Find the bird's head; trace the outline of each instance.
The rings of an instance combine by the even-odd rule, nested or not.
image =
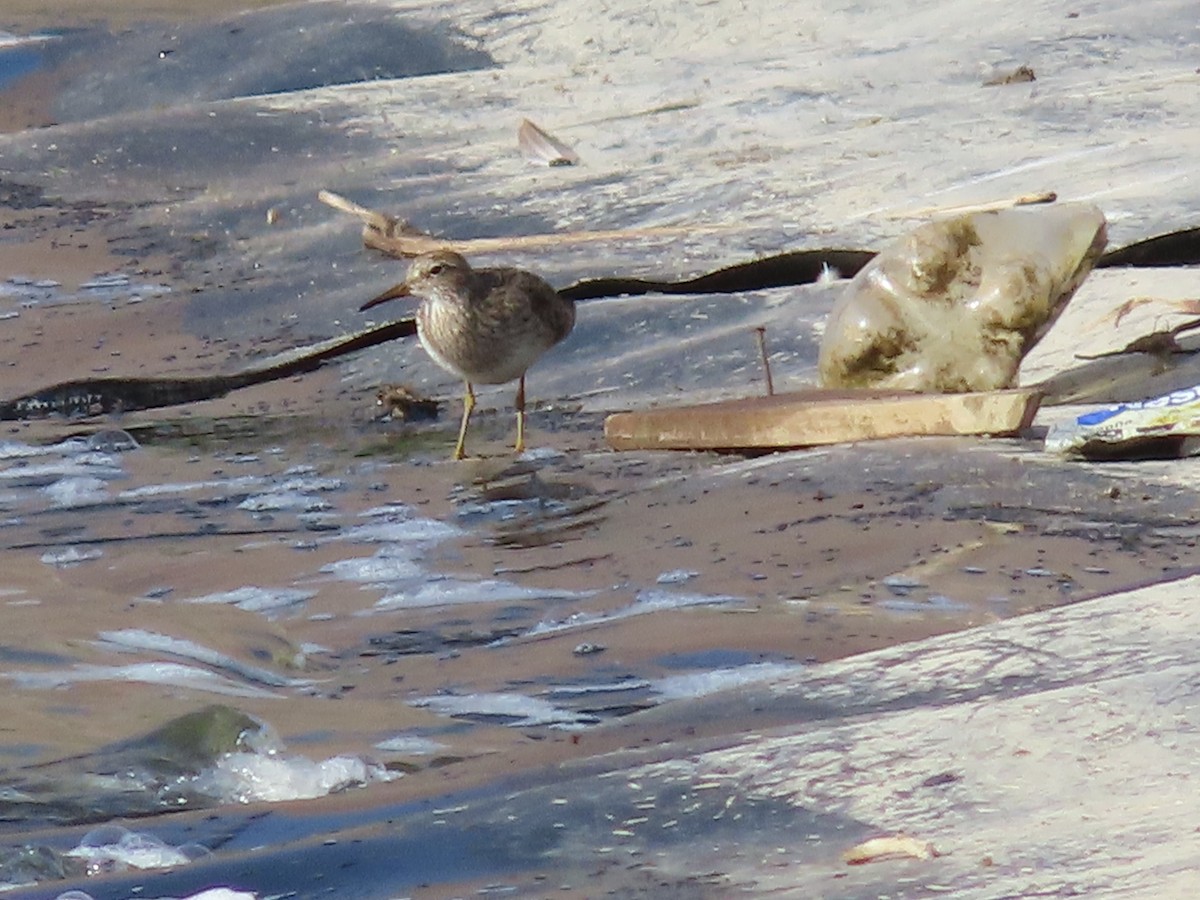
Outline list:
[[[366,310],[389,300],[407,296],[434,299],[442,296],[453,297],[466,292],[469,287],[473,272],[469,262],[461,255],[453,251],[439,250],[417,256],[412,262],[405,280],[362,305],[360,311]]]

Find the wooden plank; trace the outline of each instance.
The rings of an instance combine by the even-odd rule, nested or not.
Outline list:
[[[1041,397],[1039,390],[1030,388],[977,393],[941,394],[869,390],[813,390],[698,405],[616,413],[605,419],[605,438],[614,449],[780,449],[906,436],[937,435],[1012,435],[1030,426]]]

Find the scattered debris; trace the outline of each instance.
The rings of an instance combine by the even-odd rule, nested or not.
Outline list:
[[[528,119],[522,119],[517,135],[519,148],[526,159],[533,163],[548,166],[566,166],[579,164],[580,159],[572,148],[548,133]]]
[[[1059,197],[1055,191],[1039,191],[1002,199],[977,203],[922,207],[918,209],[904,210],[890,214],[889,218],[902,219],[926,219],[934,216],[959,215],[974,212],[993,211],[1015,207],[1055,203]]]
[[[383,408],[380,418],[399,419],[406,422],[437,420],[439,413],[439,403],[435,400],[423,397],[406,385],[398,384],[383,384],[376,394],[376,405]]]
[[[1175,458],[1200,454],[1200,384],[1153,399],[1123,404],[1083,414],[1066,423],[1057,423],[1050,429],[1045,441],[1045,450],[1097,460],[1114,459]]]
[[[759,326],[754,329],[757,335],[757,341],[765,377],[767,396],[773,396],[775,392],[768,354],[766,346],[765,337],[766,328],[763,326]]]
[[[842,859],[848,865],[859,865],[873,862],[909,858],[928,860],[942,855],[931,844],[901,832],[895,834],[873,838],[856,845],[842,853]]]
[[[363,222],[363,241],[365,246],[396,258],[408,258],[437,250],[451,250],[467,255],[512,250],[524,250],[587,243],[596,243],[657,237],[730,232],[745,227],[741,224],[668,226],[590,231],[580,231],[535,235],[457,240],[434,237],[399,218],[365,208],[333,192],[322,190],[317,196],[321,202],[357,217]]]
[[[830,313],[820,349],[819,370],[822,385],[834,388],[884,388],[939,392],[989,391],[1012,386],[1022,359],[1057,319],[1102,252],[1107,238],[1104,214],[1094,206],[1076,203],[973,213],[926,223],[898,239],[856,274]]]
[[[310,372],[341,356],[416,333],[415,321],[408,318],[297,348],[234,373],[212,376],[174,377],[86,378],[62,382],[12,399],[0,399],[0,420],[30,419],[52,415],[85,416],[166,407],[219,397],[237,389]],[[720,268],[692,279],[656,280],[619,277],[586,279],[558,290],[563,297],[574,300],[649,293],[684,294],[732,293],[816,282],[827,268],[855,278],[878,256],[873,250],[821,249],[792,251]],[[319,192],[320,201],[362,219],[364,244],[392,256],[412,256],[438,247],[484,252],[731,230],[737,225],[690,226],[574,232],[452,242],[432,237],[398,218],[373,211],[329,191]],[[1094,264],[1098,267],[1128,266],[1157,267],[1200,264],[1200,228],[1188,228],[1130,244],[1102,255]],[[1191,324],[1132,343],[1122,352],[1185,353],[1172,339]],[[951,265],[932,265],[922,256],[923,276],[950,274]],[[1005,203],[1043,203],[1055,198],[1052,193],[1021,197]],[[1024,351],[1049,327],[1058,306],[1036,332]],[[937,339],[943,346],[957,346],[960,342],[945,339],[945,328]],[[1037,256],[1044,243],[1035,235],[1030,238]],[[1020,214],[1020,210],[1005,210],[992,216]],[[881,387],[912,387],[907,384],[889,383]],[[1086,259],[1075,277],[1083,278]],[[1126,310],[1141,301],[1131,301],[1120,309]],[[1072,209],[1066,204],[1050,212]],[[903,381],[902,373],[888,382]],[[1065,304],[1069,291],[1058,301]]]
[[[1018,389],[985,393],[937,394],[874,390],[814,390],[680,407],[611,414],[605,421],[605,438],[614,449],[713,449],[720,450],[777,449],[902,436],[981,434],[1014,434],[1029,426],[1041,399],[1037,389]]]
[[[1032,82],[1037,79],[1034,71],[1029,65],[1020,65],[1015,69],[1005,73],[1000,73],[983,82],[983,86],[998,86]]]
[[[719,268],[698,277],[680,280],[613,277],[586,279],[558,291],[573,300],[657,292],[670,294],[729,293],[814,283],[828,267],[845,277],[852,277],[877,255],[874,250],[829,248],[790,251]],[[735,231],[744,226],[736,223],[711,225],[673,226],[568,232],[459,240],[437,238],[396,217],[368,209],[330,191],[324,189],[317,194],[321,202],[359,218],[363,224],[363,245],[397,258],[407,258],[437,249],[451,249],[464,254],[536,249],[580,244]],[[1142,240],[1105,253],[1095,263],[1095,267],[1161,267],[1200,264],[1200,226]],[[981,204],[905,211],[892,218],[915,218],[938,214],[994,211],[1056,202],[1056,192],[1043,191]]]
[[[1123,348],[1095,354],[1075,354],[1076,359],[1088,361],[1134,353],[1144,353],[1159,356],[1194,353],[1199,351],[1182,347],[1178,341],[1178,336],[1182,333],[1200,328],[1200,319],[1192,319],[1166,330],[1157,331],[1139,337],[1130,342]],[[1117,322],[1128,311],[1126,308],[1118,317]],[[1126,306],[1133,301],[1127,301]]]

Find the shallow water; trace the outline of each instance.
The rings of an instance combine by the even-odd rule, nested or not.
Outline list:
[[[42,63],[42,53],[39,45],[43,42],[39,39],[25,39],[0,31],[0,91],[9,86],[14,82],[36,70]]]
[[[1131,516],[1114,516],[1103,473],[1086,469],[1067,479],[1015,442],[1000,456],[974,441],[903,442],[754,458],[599,452],[586,417],[540,413],[539,449],[520,461],[501,454],[466,464],[444,462],[452,422],[418,428],[436,447],[401,458],[379,455],[375,426],[297,436],[298,422],[154,425],[82,426],[81,436],[0,443],[0,583],[8,628],[0,647],[3,714],[15,737],[7,749],[8,776],[28,783],[32,772],[57,803],[50,819],[21,814],[4,824],[7,844],[70,847],[97,818],[146,813],[135,830],[170,845],[184,842],[177,810],[231,802],[229,828],[241,832],[239,805],[326,794],[350,817],[332,827],[318,805],[290,815],[314,838],[336,828],[379,830],[387,846],[412,840],[422,864],[362,873],[385,896],[407,884],[503,877],[551,867],[566,878],[576,862],[559,835],[540,849],[448,832],[434,843],[455,854],[434,854],[420,818],[408,818],[402,835],[389,832],[395,804],[473,787],[472,829],[491,813],[500,824],[510,779],[554,780],[546,766],[623,747],[653,746],[681,727],[689,740],[734,735],[788,721],[794,713],[765,706],[694,723],[687,704],[718,691],[761,684],[847,654],[1075,600],[1194,565],[1194,542],[1173,535],[1168,523],[1192,498],[1164,493]],[[278,734],[278,765],[257,763],[235,782],[207,762],[197,783],[226,785],[181,804],[158,777],[111,795],[95,753],[213,701],[231,705]],[[188,874],[154,881],[156,890],[197,889],[242,851],[220,837]],[[741,807],[728,840],[747,840],[759,814]],[[110,888],[89,880],[94,897],[122,897],[134,882],[113,874]],[[479,439],[504,438],[508,417],[482,415]],[[286,857],[305,842],[286,832],[259,835]],[[271,864],[243,883],[264,893],[278,886]],[[1023,477],[999,489],[988,473],[1016,467]],[[544,790],[577,803],[587,783]],[[537,803],[526,797],[519,818],[534,828]],[[322,856],[309,858],[311,875],[333,864]],[[639,713],[653,708],[666,714],[639,726]],[[679,814],[660,796],[663,822]],[[1008,511],[997,522],[979,509]],[[38,426],[47,438],[63,426]]]

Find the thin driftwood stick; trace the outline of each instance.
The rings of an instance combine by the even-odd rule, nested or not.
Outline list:
[[[769,358],[766,346],[765,336],[766,330],[765,326],[759,326],[754,329],[757,335],[757,341],[766,382],[766,391],[768,396],[773,396],[775,392]]]
[[[363,240],[365,245],[393,256],[412,256],[440,247],[441,243],[402,220],[392,216],[368,209],[342,196],[322,189],[318,194],[318,199],[329,206],[357,217],[363,222]],[[396,249],[396,243],[405,242],[424,242],[423,246],[409,252]]]
[[[731,231],[743,226],[732,225],[684,226],[667,226],[606,230],[565,232],[561,233],[461,240],[442,239],[424,233],[400,219],[367,209],[339,195],[323,190],[317,195],[320,200],[330,206],[358,217],[364,223],[363,238],[365,246],[395,257],[411,257],[434,250],[445,249],[467,254],[514,250],[526,250],[580,244]]]
[[[318,199],[329,206],[360,218],[364,225],[384,233],[394,233],[396,227],[400,220],[366,208],[338,194],[322,189],[318,194]]]
[[[906,210],[889,214],[888,218],[926,218],[932,216],[953,215],[998,210],[1021,206],[1054,203],[1057,199],[1057,194],[1052,191],[1045,191],[974,204],[967,204],[927,207],[914,210]]]

